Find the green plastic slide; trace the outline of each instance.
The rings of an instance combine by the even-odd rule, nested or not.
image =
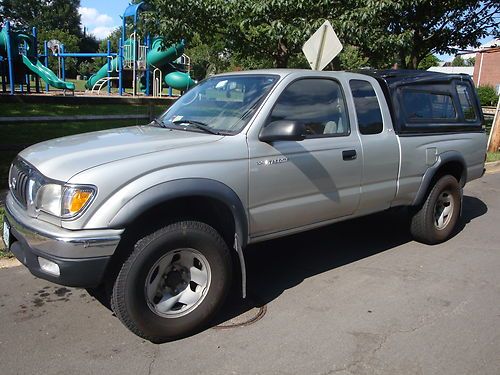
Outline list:
[[[185,46],[184,42],[173,44],[167,48],[163,37],[157,37],[153,39],[151,48],[146,57],[147,61],[151,66],[151,72],[156,68],[164,69],[163,68],[180,57],[184,52]],[[186,90],[196,84],[187,73],[175,71],[165,75],[164,81],[171,87],[178,90]],[[100,70],[91,76],[84,86],[88,89],[92,89],[96,82],[101,79],[107,77],[108,73],[108,65],[107,63],[99,69]],[[118,60],[116,58],[111,61],[111,71],[110,75],[114,77],[118,76],[117,69],[117,64]],[[125,45],[129,45],[133,42],[129,39],[125,41]]]
[[[36,74],[45,81],[49,85],[59,89],[63,89],[75,91],[75,87],[74,83],[70,82],[66,82],[58,78],[56,74],[52,71],[46,67],[39,61],[37,60],[35,65],[26,55],[22,55],[22,60],[25,66],[27,66],[32,72]]]
[[[13,31],[11,31],[10,34],[11,41],[10,46],[14,64],[20,64],[22,60],[18,58],[21,57],[24,65],[32,72],[40,77],[49,85],[59,89],[74,90],[75,86],[74,83],[64,81],[58,78],[56,74],[46,67],[39,61],[34,58],[33,37],[29,35]],[[0,30],[0,55],[6,58],[7,56],[7,38],[9,37],[5,28]],[[18,55],[18,44],[26,42],[27,46],[26,55]]]

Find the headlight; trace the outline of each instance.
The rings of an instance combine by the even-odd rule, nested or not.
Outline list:
[[[62,185],[54,184],[50,183],[52,184],[47,184],[40,187],[36,195],[35,204],[36,209],[51,214],[55,216],[61,216],[61,209]]]
[[[91,186],[65,186],[52,183],[48,183],[40,187],[37,192],[35,202],[35,206],[37,210],[40,210],[55,216],[63,218],[71,218],[77,215],[85,209],[90,203],[94,197],[96,192],[95,188]]]

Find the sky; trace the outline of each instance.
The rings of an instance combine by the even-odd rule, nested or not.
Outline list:
[[[80,5],[79,12],[81,16],[82,23],[88,30],[92,34],[99,39],[104,39],[117,27],[121,24],[121,20],[120,15],[122,15],[129,2],[128,0],[81,0]]]

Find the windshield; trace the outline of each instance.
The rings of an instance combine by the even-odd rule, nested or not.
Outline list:
[[[231,135],[240,132],[253,115],[258,106],[277,80],[278,76],[270,75],[233,75],[213,77],[203,81],[178,99],[159,119],[163,126],[172,127],[182,126],[186,130],[191,129],[199,131],[202,126],[216,133]]]

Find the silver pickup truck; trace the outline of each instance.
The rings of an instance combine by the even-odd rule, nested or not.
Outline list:
[[[486,145],[482,113],[472,81],[466,76],[413,71],[317,72],[305,70],[264,70],[223,74],[206,79],[175,102],[162,116],[147,125],[108,130],[51,140],[27,148],[18,155],[10,169],[4,237],[8,247],[35,276],[63,285],[87,288],[106,297],[117,317],[135,334],[157,343],[189,335],[207,326],[223,302],[234,279],[246,292],[244,247],[250,244],[401,206],[409,207],[411,218],[410,230],[417,241],[433,245],[451,237],[461,212],[463,185],[483,175]]]

